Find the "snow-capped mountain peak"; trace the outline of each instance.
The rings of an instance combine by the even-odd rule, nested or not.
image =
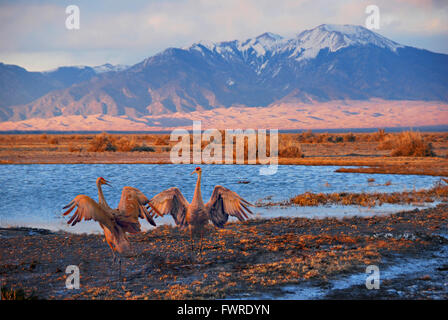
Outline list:
[[[277,34],[275,34],[270,32],[266,32],[256,37],[257,41],[258,40],[264,39],[263,40],[275,41],[283,39],[283,37]]]
[[[255,52],[257,56],[265,55],[267,50],[270,50],[277,46],[284,38],[280,35],[268,32],[266,32],[256,37],[243,40],[239,40],[219,42],[217,43],[209,41],[201,41],[194,44],[188,47],[182,48],[185,50],[196,50],[202,52],[203,49],[220,54],[229,54],[237,52],[247,52],[251,49]]]
[[[312,29],[303,31],[296,36],[288,45],[289,47],[294,46],[298,49],[290,56],[295,58],[299,61],[316,57],[320,50],[327,49],[331,52],[350,46],[362,46],[371,45],[396,51],[396,49],[403,46],[361,26],[351,25],[342,25],[324,24]]]
[[[396,54],[397,49],[403,46],[361,26],[351,25],[342,25],[324,24],[311,29],[303,31],[292,38],[288,39],[274,33],[266,32],[255,37],[244,40],[238,40],[219,42],[202,41],[182,49],[192,52],[199,52],[203,56],[217,57],[229,61],[241,61],[250,66],[259,75],[271,65],[273,65],[274,60],[286,58],[300,63],[305,62],[316,57],[323,50],[327,50],[330,52],[335,52],[341,49],[352,46],[372,46],[390,50]],[[270,70],[274,77],[279,70]]]
[[[189,47],[183,48],[186,50],[195,50],[200,52],[204,55],[207,51],[221,56],[225,59],[234,58],[241,55],[246,61],[252,59],[256,59],[259,61],[250,63],[259,71],[261,67],[265,64],[265,60],[279,54],[287,54],[288,57],[297,61],[303,61],[314,58],[318,55],[321,50],[327,49],[331,52],[335,52],[343,48],[351,46],[365,46],[370,45],[388,49],[394,52],[403,46],[361,26],[353,25],[345,25],[323,24],[312,29],[304,30],[292,39],[286,39],[279,35],[268,32],[262,34],[256,37],[247,39],[242,41],[238,40],[221,42],[216,43],[207,41],[203,41],[196,43]]]

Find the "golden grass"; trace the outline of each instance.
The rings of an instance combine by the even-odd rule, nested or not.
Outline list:
[[[395,204],[408,204],[415,203],[432,202],[436,200],[448,201],[448,185],[441,181],[432,188],[428,189],[388,193],[353,193],[343,192],[327,194],[325,193],[318,193],[318,194],[307,192],[293,197],[287,204],[302,206],[314,206],[331,204],[352,205],[357,205],[371,207],[384,204],[384,203]],[[267,205],[275,205],[273,202]],[[391,185],[387,181],[386,185]]]
[[[55,145],[58,144],[59,144],[59,139],[56,137],[50,137],[52,138],[48,139],[48,143],[51,144]]]
[[[1,298],[0,300],[37,300],[37,296],[33,295],[35,294],[33,293],[29,295],[25,293],[23,289],[12,289],[5,286],[2,286],[0,292],[1,290]]]
[[[279,145],[278,153],[279,157],[286,158],[300,158],[304,157],[304,153],[302,151],[300,143],[296,141],[290,139],[286,140],[287,139],[281,139]]]
[[[149,151],[153,153],[154,149],[138,142],[138,138],[134,136],[129,137],[123,136],[119,137],[103,133],[93,137],[89,144],[88,151],[93,152],[104,152],[109,151],[116,152],[114,151],[122,152],[145,151]]]
[[[105,133],[101,134],[34,134],[0,135],[0,163],[134,163],[170,163],[170,149],[178,142],[170,140],[169,134],[124,134]],[[279,133],[279,164],[374,166],[394,165],[392,167],[379,171],[404,172],[413,157],[390,157],[391,153],[398,154],[392,150],[381,150],[378,146],[387,138],[399,136],[399,133],[385,133],[383,129],[373,133],[344,133],[338,134],[306,132],[300,133]],[[432,144],[432,151],[438,158],[432,157],[414,158],[420,162],[416,172],[423,175],[426,171],[447,166],[448,152],[448,133],[420,133],[424,141]],[[247,164],[247,141],[245,141],[244,157]],[[148,152],[145,156],[132,153],[136,151]],[[269,135],[267,135],[267,153],[269,157]],[[202,141],[201,146],[203,150],[207,145],[208,141]],[[448,170],[444,170],[441,175],[447,175]],[[440,175],[438,169],[432,174]],[[236,152],[234,152],[234,162],[236,159]],[[355,167],[347,170],[357,170]],[[223,158],[225,153],[223,148]]]
[[[411,131],[406,131],[398,134],[386,136],[381,142],[378,147],[381,150],[391,150],[391,156],[404,156],[421,157],[434,156],[433,148],[431,143],[426,141],[421,134],[422,133]]]
[[[154,137],[153,142],[153,144],[159,146],[163,146],[170,145],[170,140],[169,135],[161,135],[163,136],[158,136]]]
[[[117,140],[111,136],[104,133],[102,134],[96,135],[89,144],[88,151],[93,152],[95,152],[116,151],[117,149],[114,143]]]

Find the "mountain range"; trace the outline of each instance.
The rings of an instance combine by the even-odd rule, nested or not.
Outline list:
[[[24,121],[35,118],[48,119],[57,117],[103,115],[133,119],[156,116],[170,117],[175,114],[185,114],[219,109],[257,107],[270,107],[276,105],[318,104],[334,101],[354,101],[367,102],[373,99],[387,101],[416,101],[435,102],[443,112],[448,100],[448,55],[399,44],[361,26],[347,25],[321,25],[315,28],[301,32],[290,39],[268,32],[253,38],[215,43],[209,42],[199,42],[185,48],[169,48],[132,66],[115,66],[108,64],[96,67],[62,67],[46,72],[29,72],[20,67],[0,63],[0,121]]]

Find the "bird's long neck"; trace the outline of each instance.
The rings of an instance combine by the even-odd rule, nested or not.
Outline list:
[[[198,176],[195,189],[194,195],[193,197],[192,204],[203,204],[203,201],[201,193],[201,173],[198,173]]]
[[[105,199],[102,189],[101,184],[97,182],[98,193],[99,205],[106,208],[110,208]]]

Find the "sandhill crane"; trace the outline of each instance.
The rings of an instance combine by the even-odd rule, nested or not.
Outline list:
[[[201,193],[201,180],[202,170],[198,166],[191,174],[198,174],[194,195],[191,203],[188,202],[177,187],[173,187],[159,193],[150,200],[148,210],[153,218],[156,213],[161,216],[171,214],[177,226],[183,229],[188,229],[190,233],[192,252],[194,248],[193,236],[200,236],[200,255],[202,251],[202,239],[205,228],[210,219],[216,227],[223,228],[228,219],[229,215],[237,217],[241,222],[248,218],[248,213],[252,215],[252,211],[247,206],[254,206],[236,193],[220,185],[216,185],[209,201],[204,205]]]
[[[77,209],[73,215],[67,222],[73,226],[84,219],[89,220],[93,219],[99,223],[104,232],[105,238],[113,253],[113,262],[117,261],[116,252],[118,255],[118,260],[120,267],[120,275],[121,273],[121,262],[120,255],[129,255],[130,245],[126,232],[133,234],[139,232],[141,228],[138,218],[146,218],[151,225],[156,226],[154,221],[144,205],[151,206],[147,197],[139,190],[135,188],[126,186],[122,190],[121,198],[117,209],[110,208],[105,199],[102,190],[102,184],[111,186],[109,182],[100,176],[96,182],[98,190],[98,203],[86,195],[78,195],[67,205],[62,209],[69,209],[63,215],[67,215],[77,207]]]

